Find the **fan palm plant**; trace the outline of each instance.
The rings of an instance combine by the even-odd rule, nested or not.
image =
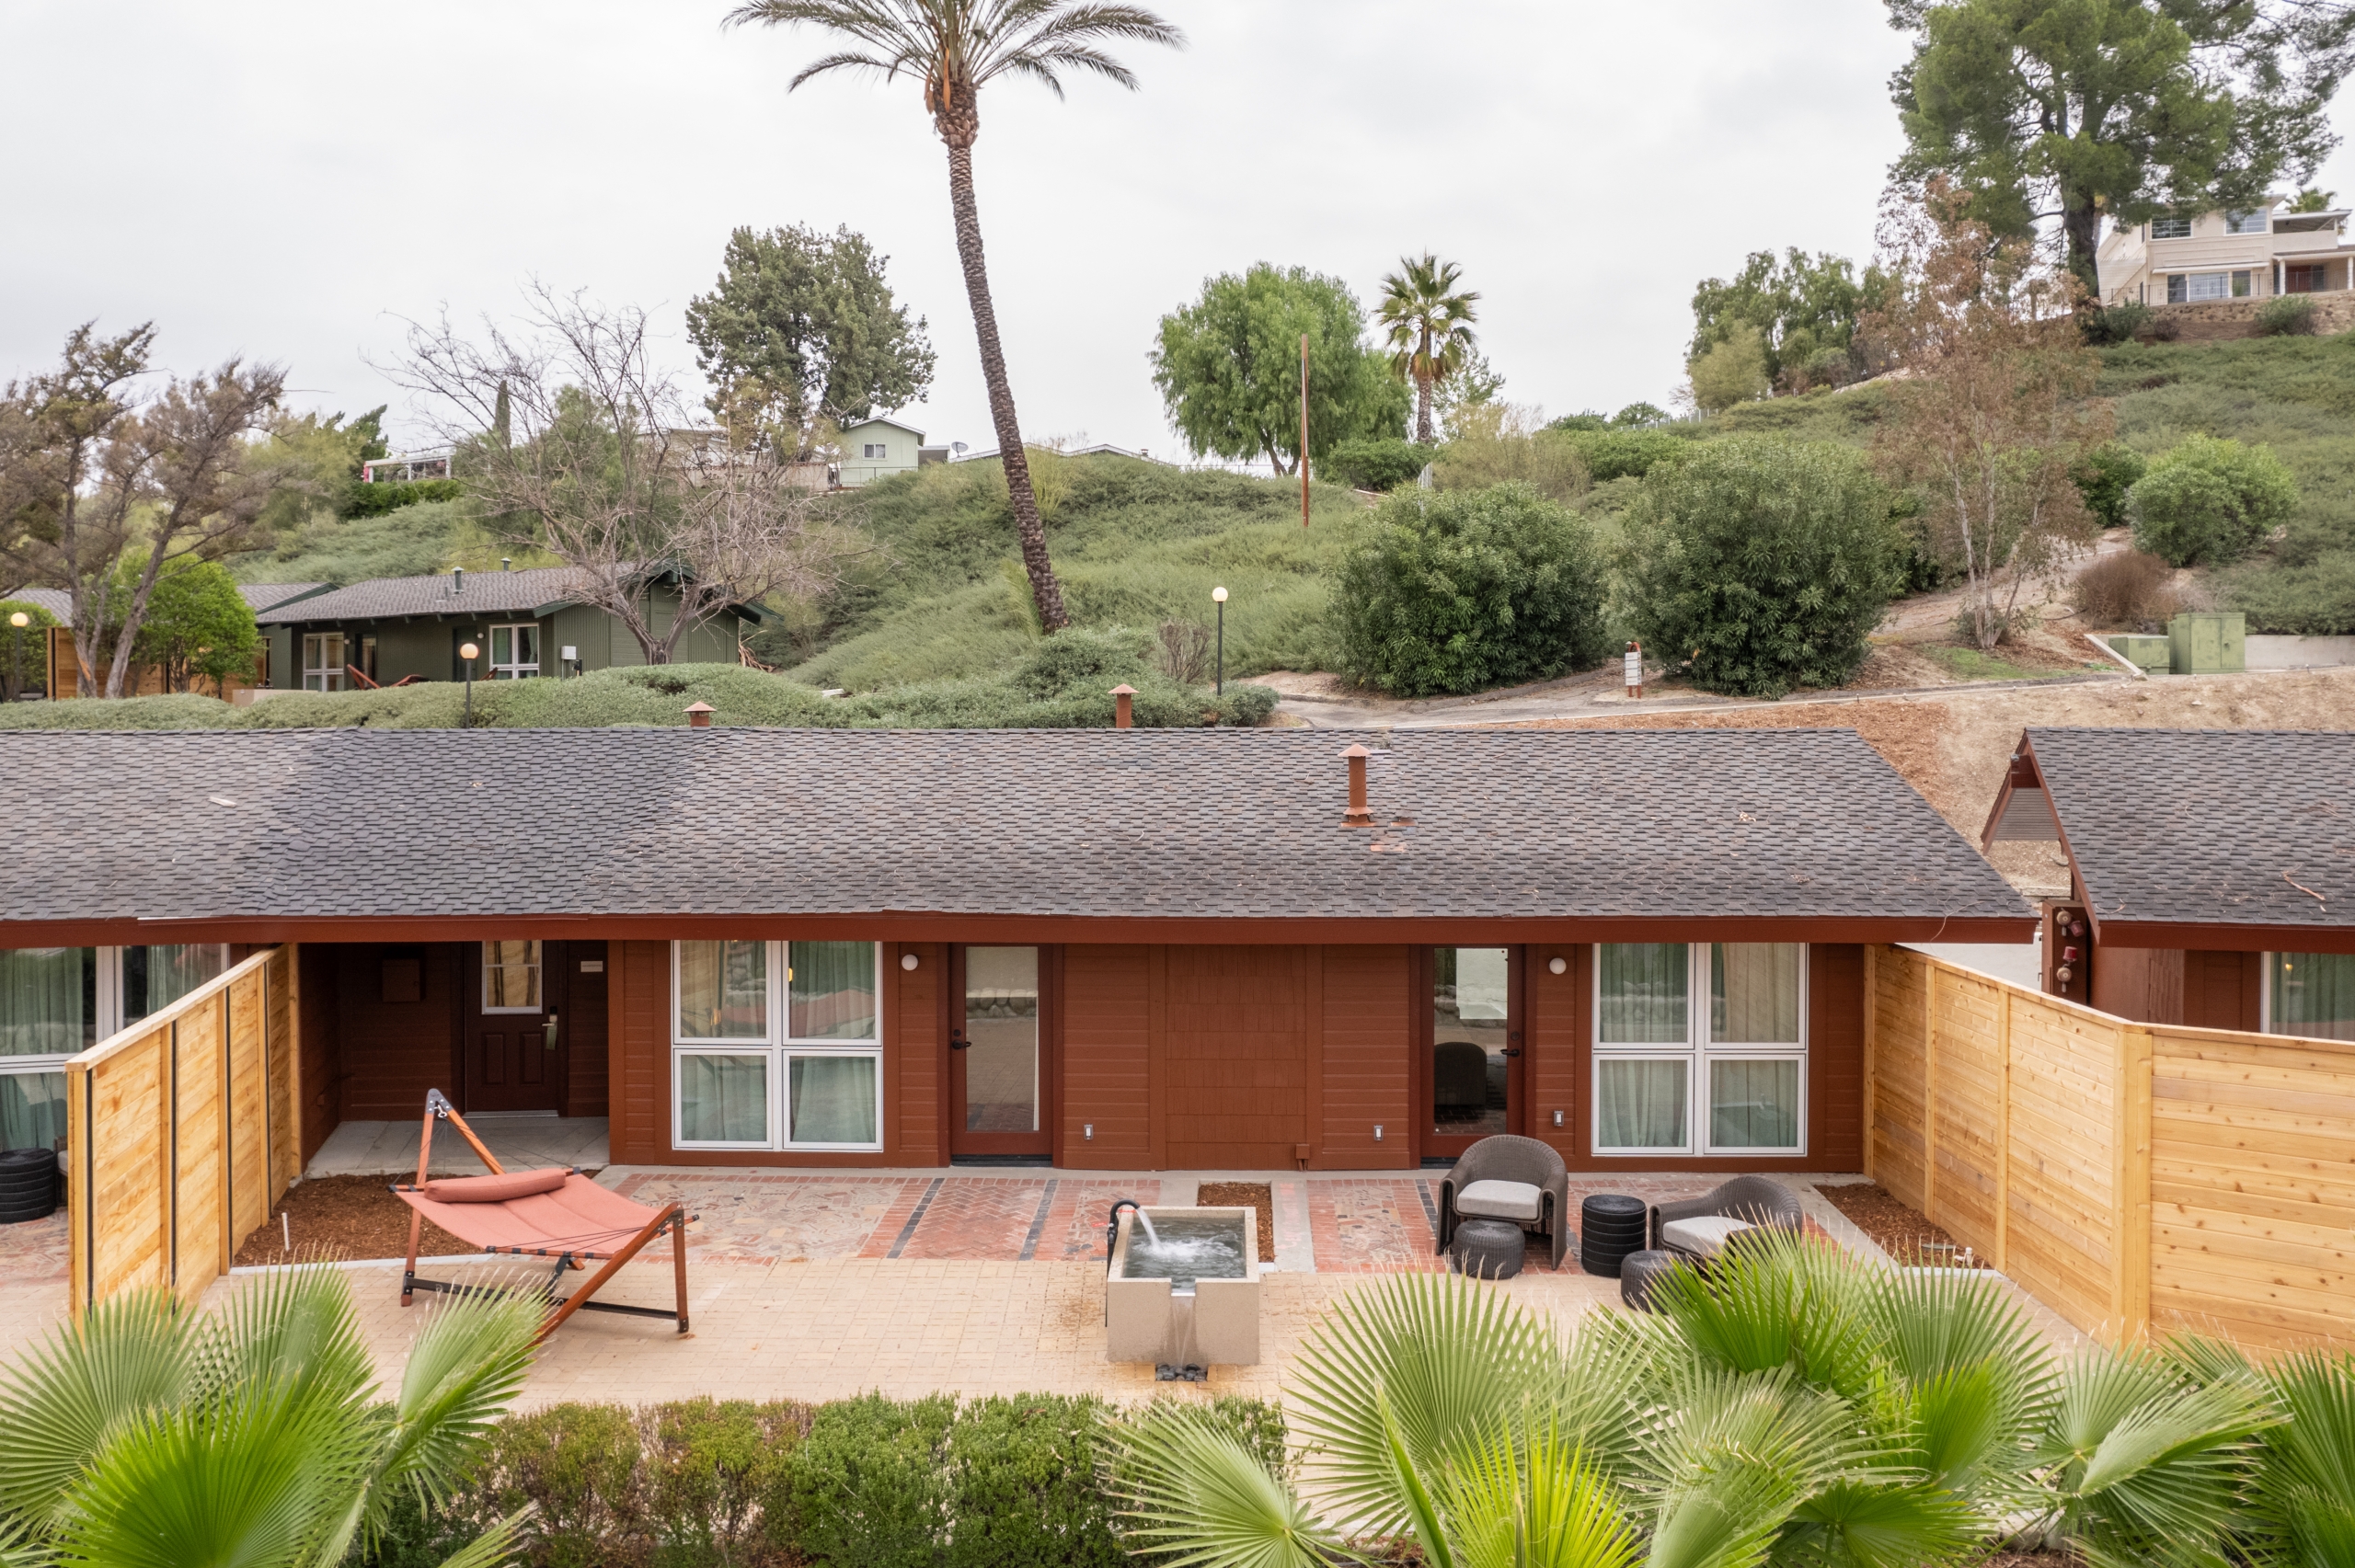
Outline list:
[[[972,173],[972,147],[980,131],[978,91],[999,76],[1026,75],[1062,97],[1062,71],[1090,72],[1133,89],[1134,74],[1103,48],[1110,39],[1182,46],[1181,31],[1143,6],[1094,0],[749,0],[729,14],[727,25],[810,25],[838,35],[851,45],[810,63],[792,78],[787,90],[836,70],[872,71],[892,81],[905,74],[921,82],[924,105],[948,151],[952,218],[996,435],[1022,554],[1042,631],[1053,633],[1070,623],[1052,568],[1007,376],[984,260]]]
[[[1476,341],[1470,326],[1476,319],[1477,292],[1457,290],[1461,269],[1427,252],[1420,258],[1401,258],[1400,270],[1384,276],[1378,318],[1386,327],[1392,373],[1415,386],[1417,401],[1417,441],[1429,445],[1433,441],[1432,399],[1434,386],[1460,372]]]
[[[294,1268],[268,1274],[219,1317],[197,1316],[164,1289],[122,1292],[91,1308],[79,1322],[58,1330],[0,1381],[0,1511],[17,1539],[0,1541],[0,1562],[88,1561],[135,1568],[332,1568],[357,1539],[377,1536],[392,1506],[409,1497],[432,1506],[446,1500],[523,1380],[542,1317],[542,1303],[524,1294],[459,1294],[431,1310],[415,1340],[396,1396],[377,1401],[347,1280],[336,1270]],[[518,1520],[509,1519],[450,1558],[444,1568],[484,1568],[508,1555]]]

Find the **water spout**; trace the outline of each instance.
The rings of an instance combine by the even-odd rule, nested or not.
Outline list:
[[[1139,1225],[1143,1228],[1148,1243],[1157,1248],[1161,1242],[1149,1214],[1141,1207],[1132,1211]]]

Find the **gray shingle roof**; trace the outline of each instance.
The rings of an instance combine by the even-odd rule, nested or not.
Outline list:
[[[2355,734],[2270,731],[2030,728],[2027,737],[2099,921],[2355,927]]]
[[[49,612],[62,624],[70,620],[71,605],[70,597],[64,590],[46,588],[25,587],[0,593],[0,599],[31,604]]]
[[[239,592],[258,617],[261,612],[326,588],[320,583],[239,584]],[[56,617],[62,623],[70,620],[71,598],[64,590],[43,588],[28,588],[0,594],[0,599],[11,599],[38,605]]]
[[[1343,829],[1348,736],[1329,731],[833,731],[719,729],[552,731],[20,732],[0,734],[0,810],[15,840],[7,920],[329,915],[937,913],[1193,918],[1694,918],[2020,921],[2029,912],[2018,895],[1852,730],[1400,732],[1369,770],[1378,830]]]
[[[258,613],[261,624],[321,624],[415,615],[465,615],[529,612],[545,605],[573,600],[574,569],[559,567],[498,572],[465,573],[463,592],[453,592],[454,579],[449,574],[370,579]]]

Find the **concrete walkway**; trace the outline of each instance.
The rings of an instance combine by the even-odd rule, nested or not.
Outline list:
[[[607,1164],[609,1119],[477,1115],[466,1118],[477,1136],[509,1169],[573,1166],[593,1171]],[[345,1121],[330,1133],[304,1172],[308,1177],[416,1173],[420,1117],[399,1121]],[[484,1173],[486,1168],[454,1127],[438,1121],[430,1170],[449,1174]]]

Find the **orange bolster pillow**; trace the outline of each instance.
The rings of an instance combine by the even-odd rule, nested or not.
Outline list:
[[[422,1187],[422,1195],[430,1200],[447,1203],[494,1203],[557,1190],[566,1184],[571,1173],[566,1168],[551,1168],[500,1174],[431,1180]]]

